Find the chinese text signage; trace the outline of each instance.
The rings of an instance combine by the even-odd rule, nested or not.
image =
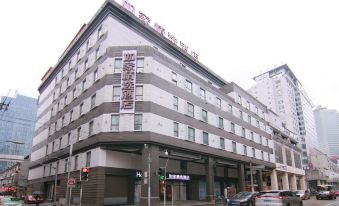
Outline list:
[[[136,70],[136,64],[137,52],[134,50],[129,50],[127,51],[123,51],[122,67],[121,80],[121,87],[120,108],[120,113],[134,113],[135,109],[135,92]]]
[[[184,181],[188,181],[190,180],[190,176],[189,175],[175,174],[171,174],[169,173],[167,178],[165,179],[170,180],[175,180]]]

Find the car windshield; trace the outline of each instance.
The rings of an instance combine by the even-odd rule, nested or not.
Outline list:
[[[236,199],[243,198],[244,198],[249,196],[253,193],[247,192],[239,192],[241,193],[237,193],[234,197],[233,195],[233,198],[238,198]]]
[[[295,193],[300,194],[304,194],[306,192],[302,190],[299,190]]]
[[[278,191],[275,191],[271,192],[262,192],[261,191],[260,196],[265,197],[279,196],[279,192]]]
[[[323,185],[325,186],[317,186],[317,191],[329,191],[333,189],[333,186],[327,185]]]

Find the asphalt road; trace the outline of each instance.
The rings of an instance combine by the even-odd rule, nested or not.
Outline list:
[[[312,196],[310,200],[304,200],[303,202],[303,206],[339,206],[339,198],[338,196],[336,200],[316,200],[316,198]]]

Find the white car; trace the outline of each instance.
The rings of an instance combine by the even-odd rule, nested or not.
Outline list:
[[[287,190],[274,190],[276,191],[260,192],[259,194],[256,198],[255,203],[256,206],[284,206],[288,205],[291,206],[303,206],[303,203],[300,197],[297,196],[294,192]]]

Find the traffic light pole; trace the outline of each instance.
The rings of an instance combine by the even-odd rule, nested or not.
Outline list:
[[[150,173],[150,170],[151,158],[149,150],[148,153],[148,173],[147,171],[148,175],[148,206],[151,206],[151,190],[150,181],[151,183],[150,179],[151,177]]]
[[[81,181],[80,184],[80,201],[79,206],[82,206],[82,197],[83,185]]]
[[[164,186],[164,196],[163,194],[164,198],[164,206],[166,206],[166,167],[165,165],[164,172],[165,173],[164,176],[165,176],[164,181],[165,179]]]

